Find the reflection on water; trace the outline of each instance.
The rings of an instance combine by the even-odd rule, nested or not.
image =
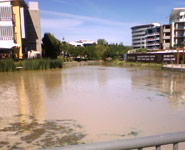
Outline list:
[[[34,71],[10,73],[0,73],[0,135],[5,135],[0,137],[0,147],[6,149],[9,145],[9,148],[14,146],[24,148],[35,144],[35,149],[41,147],[59,146],[65,144],[76,144],[80,142],[92,142],[137,137],[164,133],[181,131],[185,130],[185,74],[165,71],[136,68],[129,68],[94,65],[90,66],[83,66],[69,67],[61,70],[39,71]],[[72,133],[67,133],[62,130],[65,123],[58,120],[70,120],[69,122]],[[61,136],[67,136],[64,141],[60,142],[62,137],[53,136],[51,135],[61,134]],[[81,126],[87,135],[81,131]],[[78,126],[78,130],[75,128]]]
[[[144,70],[144,73],[138,70],[137,71],[136,69],[134,74],[132,74],[132,85],[145,89],[158,91],[159,93],[156,95],[161,96],[168,97],[168,101],[171,106],[172,107],[176,107],[173,109],[184,109],[185,103],[185,77],[184,73],[180,73],[174,72],[172,73],[164,71],[163,72],[159,71],[151,71]],[[151,99],[153,98],[148,98]]]

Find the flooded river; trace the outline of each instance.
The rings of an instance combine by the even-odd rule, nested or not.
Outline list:
[[[37,71],[29,71],[10,73],[0,73],[0,149],[28,149],[33,150],[33,149],[64,145],[121,139],[153,135],[170,132],[185,131],[185,74],[183,73],[165,71],[140,68],[125,68],[120,66],[90,65],[75,66],[67,67],[61,70]]]

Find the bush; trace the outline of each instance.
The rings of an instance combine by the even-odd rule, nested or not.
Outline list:
[[[4,60],[0,60],[0,72],[5,72],[12,71],[10,72],[15,71],[16,71],[16,67],[13,60],[11,59],[2,59]]]
[[[25,60],[21,63],[23,63],[23,69],[26,70],[44,70],[56,68],[62,68],[62,59],[35,59],[31,60]]]

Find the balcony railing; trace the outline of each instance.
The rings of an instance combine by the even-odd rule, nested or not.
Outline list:
[[[178,144],[182,142],[185,142],[185,132],[178,132],[176,133],[172,133],[164,134],[153,136],[144,137],[132,139],[122,140],[118,140],[107,142],[96,143],[79,145],[75,146],[67,146],[55,148],[51,148],[48,150],[130,150],[132,149],[143,150],[143,148],[155,147],[156,150],[161,150],[161,147],[165,145],[172,144],[173,144],[173,150],[178,150]]]
[[[163,32],[170,32],[172,30],[170,29],[164,29]]]

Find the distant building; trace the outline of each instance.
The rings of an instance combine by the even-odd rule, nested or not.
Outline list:
[[[174,8],[171,13],[169,17],[169,22],[172,26],[172,33],[171,31],[172,36],[171,43],[173,48],[182,47],[183,44],[184,46],[185,38],[185,8]]]
[[[163,25],[159,28],[161,28],[160,31],[160,49],[167,50],[172,49],[172,39],[171,41],[172,37],[172,34],[171,36],[172,32],[172,26],[169,24],[165,24],[167,25]]]
[[[17,59],[21,59],[27,56],[27,52],[31,50],[33,50],[37,51],[41,53],[41,42],[40,21],[40,13],[38,7],[38,2],[29,2],[29,6],[26,4],[24,0],[0,0],[0,58],[5,58],[6,56],[10,57],[10,55],[15,58]]]
[[[68,42],[69,44],[75,46],[76,47],[80,46],[83,47],[92,45],[96,43],[96,42],[89,40],[79,40],[81,41],[72,42]]]
[[[171,13],[169,17],[169,24],[161,25],[161,26],[157,23],[142,25],[131,27],[132,31],[132,45],[133,49],[146,48],[148,51],[153,50],[166,50],[175,49],[178,47],[185,47],[185,8],[174,8]]]
[[[160,24],[155,24],[155,26],[151,27],[146,30],[146,47],[147,51],[155,50],[159,50],[160,44]]]
[[[152,28],[156,26],[160,26],[160,24],[156,23],[152,23],[154,24],[147,24],[135,26],[131,27],[132,33],[132,45],[133,49],[146,48],[147,48],[147,44],[150,48],[149,44],[150,46],[150,42],[149,39],[150,37],[149,32],[151,31],[155,31]],[[148,34],[148,43],[146,39],[146,38],[146,34]],[[148,29],[149,29],[150,29],[149,31]],[[147,33],[147,29],[148,31]],[[154,38],[153,36],[152,38]]]

